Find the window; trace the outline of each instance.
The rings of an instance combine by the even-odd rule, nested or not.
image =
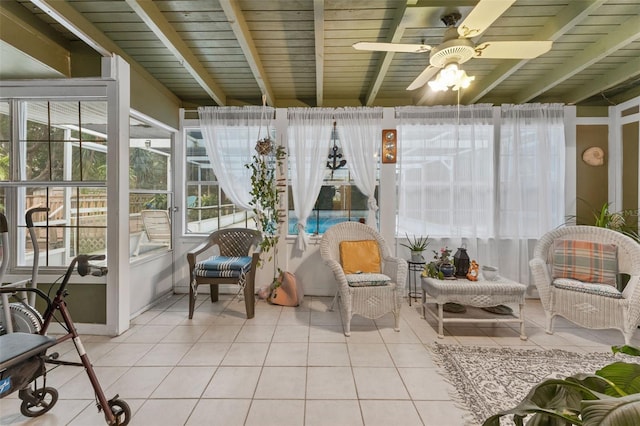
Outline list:
[[[404,110],[400,128],[400,184],[397,235],[411,234],[435,237],[491,237],[494,232],[494,182],[495,176],[492,114],[491,107],[484,106],[464,111],[459,119],[456,110],[450,107]]]
[[[350,174],[348,161],[341,166],[342,152],[337,135],[334,135],[337,150],[333,151],[333,145],[327,155],[327,166],[322,186],[312,212],[307,220],[305,232],[309,234],[320,235],[324,233],[329,226],[345,221],[364,221],[368,213],[367,197],[363,195],[354,183]],[[298,232],[297,224],[298,220],[295,214],[291,187],[288,189],[288,234],[297,236]],[[289,169],[289,181],[294,178]],[[378,193],[377,189],[374,197],[378,200]],[[379,176],[379,165],[378,163],[377,175]]]
[[[48,100],[17,100],[0,102],[0,206],[17,229],[14,267],[31,267],[36,248],[39,254],[39,266],[65,267],[76,254],[106,254],[108,234],[107,229],[107,101],[99,99],[65,100],[52,99]],[[169,132],[161,132],[149,125],[132,118],[131,123],[130,173],[131,201],[130,227],[132,235],[132,254],[137,254],[147,241],[142,235],[144,230],[140,214],[142,209],[159,209],[168,213],[171,202],[170,182],[172,142]],[[25,213],[33,207],[46,207],[49,211],[36,213],[33,217],[37,246],[33,244],[25,223]],[[170,239],[153,247],[169,248]],[[11,129],[12,117],[17,117],[16,129]]]
[[[10,177],[11,141],[10,142],[11,131],[10,106],[9,102],[0,101],[0,183],[9,181]],[[6,204],[5,189],[0,185],[0,211],[6,214]]]
[[[129,203],[130,257],[135,257],[148,252],[160,250],[165,251],[171,247],[172,231],[170,214],[172,205],[172,186],[171,181],[173,144],[172,139],[172,134],[168,131],[131,117],[130,122],[129,171],[130,192]]]
[[[1,125],[0,146],[0,182],[3,206],[15,205],[14,211],[6,211],[8,217],[15,225],[8,228],[17,230],[17,247],[14,262],[17,267],[31,267],[35,250],[27,231],[24,217],[27,210],[33,207],[48,207],[48,211],[33,216],[40,266],[66,266],[70,259],[80,253],[105,253],[107,236],[106,229],[107,210],[106,205],[106,130],[107,115],[106,100],[16,100],[0,102]],[[11,117],[17,117],[18,128],[11,128]]]
[[[565,142],[564,137],[564,106],[557,104],[542,105],[538,104],[525,104],[521,105],[501,105],[501,112],[499,166],[499,233],[501,237],[529,239],[537,239],[550,229],[564,223]]]
[[[186,217],[186,234],[197,234],[201,233],[208,234],[217,229],[232,227],[255,227],[255,223],[249,220],[253,213],[239,208],[225,195],[218,182],[206,153],[202,134],[199,129],[191,128],[185,130],[186,152],[186,203],[185,207]]]

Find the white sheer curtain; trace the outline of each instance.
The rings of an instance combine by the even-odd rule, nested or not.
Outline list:
[[[537,239],[545,232],[564,222],[565,141],[562,105],[525,104],[502,106],[499,129],[494,129],[493,108],[489,105],[461,106],[459,120],[456,107],[415,107],[397,108],[400,125],[399,151],[400,171],[398,221],[398,234],[431,235],[431,250],[447,246],[453,250],[465,243],[469,255],[480,263],[498,266],[501,275],[525,283],[529,282],[528,262]],[[500,135],[499,141],[494,141],[494,132]]]
[[[289,122],[288,135],[288,142],[294,212],[297,217],[298,236],[294,247],[299,254],[305,251],[308,243],[308,237],[305,230],[307,220],[314,206],[321,188],[331,141],[331,134],[335,110],[331,108],[289,108],[288,113]]]
[[[536,239],[565,221],[564,189],[565,163],[564,108],[562,104],[525,104],[521,105],[501,105],[500,183],[500,224],[499,233],[502,237],[517,238],[532,238]]]
[[[207,155],[220,186],[228,198],[237,206],[246,210],[251,210],[250,202],[251,172],[245,165],[251,162],[257,140],[273,133],[270,124],[275,110],[270,107],[262,107],[250,106],[248,107],[198,107],[199,118]]]
[[[478,104],[469,106],[401,107],[395,109],[399,120],[399,179],[398,234],[428,235],[432,237],[455,237],[488,238],[493,234],[494,198],[494,136],[491,105]]]
[[[565,221],[564,185],[565,179],[565,157],[564,106],[560,104],[525,104],[521,105],[501,105],[499,195],[499,226],[497,234],[502,243],[502,250],[511,268],[518,266],[518,270],[512,272],[523,277],[529,275],[528,261],[535,243],[544,233],[557,227]]]
[[[374,108],[344,108],[336,111],[336,121],[342,148],[352,177],[360,192],[367,197],[368,213],[366,223],[377,229],[376,214],[378,207],[375,197],[377,165],[379,161],[378,154],[382,129],[382,107]]]
[[[425,256],[426,261],[431,261],[433,256],[432,250],[448,247],[453,253],[464,244],[470,257],[482,264],[496,264],[493,254],[495,227],[495,182],[496,176],[494,140],[493,107],[487,103],[468,106],[407,107],[395,109],[399,120],[399,199],[397,228],[399,236],[410,235],[430,236],[429,254]]]

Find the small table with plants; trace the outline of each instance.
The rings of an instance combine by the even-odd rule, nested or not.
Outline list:
[[[427,311],[438,320],[438,337],[443,339],[443,323],[470,322],[491,323],[516,322],[520,324],[520,340],[527,340],[524,325],[524,310],[526,285],[500,277],[491,281],[480,278],[478,281],[470,281],[466,279],[441,279],[422,275],[422,308],[425,319]],[[482,308],[491,307],[505,303],[519,303],[519,308],[518,316],[510,315],[488,318],[452,317],[444,318],[444,307],[445,303],[454,303]],[[435,303],[437,307],[437,316],[427,307],[427,303]]]

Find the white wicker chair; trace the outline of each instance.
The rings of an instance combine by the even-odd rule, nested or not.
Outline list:
[[[395,316],[395,331],[399,331],[399,323],[402,292],[407,274],[407,263],[404,259],[393,257],[387,245],[379,233],[369,226],[358,222],[343,222],[328,228],[321,239],[320,248],[320,253],[323,260],[332,269],[338,285],[338,290],[336,296],[340,301],[346,336],[350,336],[350,322],[354,314],[358,314],[367,318],[376,319],[390,312]],[[388,285],[378,286],[350,287],[340,261],[340,241],[359,241],[361,240],[374,240],[378,243],[382,265],[381,272],[392,279]]]
[[[640,322],[640,245],[632,239],[618,232],[604,228],[589,226],[567,226],[548,232],[538,242],[534,250],[533,258],[529,264],[546,316],[546,333],[553,334],[553,318],[558,315],[586,328],[599,329],[615,328],[621,331],[624,336],[625,344],[630,344],[631,339]],[[593,294],[558,288],[552,285],[551,269],[553,258],[553,242],[558,239],[587,241],[617,245],[619,273],[630,274],[630,279],[623,292],[623,297],[619,299]]]

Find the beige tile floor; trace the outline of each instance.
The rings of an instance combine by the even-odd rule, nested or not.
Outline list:
[[[338,311],[329,311],[330,297],[306,297],[302,306],[295,308],[274,306],[259,300],[254,320],[245,320],[244,304],[231,295],[222,295],[219,303],[211,304],[206,295],[200,295],[194,319],[187,319],[187,296],[174,295],[133,320],[131,328],[119,337],[83,336],[84,343],[108,398],[117,393],[131,405],[133,416],[130,424],[137,426],[203,425],[293,426],[417,425],[462,426],[464,413],[450,397],[451,388],[433,363],[429,348],[435,341],[461,345],[543,348],[560,348],[572,351],[609,351],[611,345],[623,343],[621,333],[612,330],[596,331],[575,327],[561,319],[556,320],[556,333],[549,335],[543,331],[544,315],[538,300],[529,299],[526,305],[528,341],[519,340],[517,324],[460,324],[446,327],[445,339],[437,339],[434,320],[422,318],[418,302],[402,305],[401,332],[393,332],[391,314],[374,321],[355,316],[352,322],[352,335],[347,339],[342,332],[342,322]],[[94,405],[92,389],[81,367],[57,367],[48,376],[48,384],[58,390],[60,399],[55,407],[42,417],[27,419],[20,414],[17,393],[0,400],[0,425],[62,425],[89,426],[106,424]],[[70,341],[55,347],[65,359],[78,360]],[[637,335],[634,344],[640,345]]]

